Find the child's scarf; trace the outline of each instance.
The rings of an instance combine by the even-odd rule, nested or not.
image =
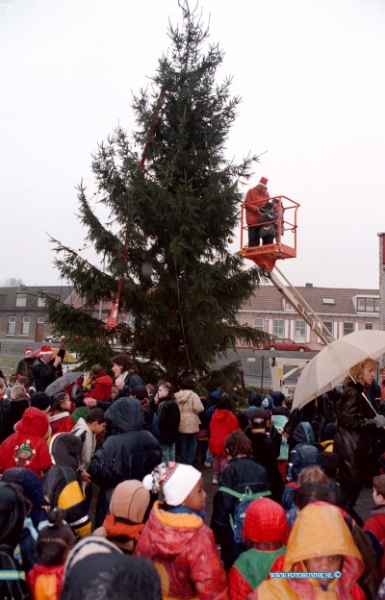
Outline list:
[[[134,540],[138,541],[141,533],[145,527],[144,524],[129,524],[119,521],[117,521],[114,515],[110,513],[105,519],[103,525],[107,532],[109,538],[115,538],[124,536]]]

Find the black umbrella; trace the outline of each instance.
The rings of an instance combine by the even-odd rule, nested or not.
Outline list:
[[[75,382],[79,377],[83,376],[83,372],[68,372],[56,380],[46,388],[45,393],[52,397],[57,393],[61,391],[69,385]]]

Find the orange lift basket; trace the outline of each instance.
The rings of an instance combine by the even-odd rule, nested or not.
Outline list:
[[[247,232],[249,228],[246,218],[246,206],[244,203],[241,208],[241,253],[243,257],[251,260],[263,270],[273,270],[277,259],[295,258],[297,254],[297,212],[299,204],[285,196],[274,196],[273,198],[260,200],[250,203],[262,207],[268,202],[275,199],[279,201],[277,219],[263,224],[265,226],[270,224],[274,224],[276,233],[275,239],[275,243],[271,244],[251,247],[247,247]]]

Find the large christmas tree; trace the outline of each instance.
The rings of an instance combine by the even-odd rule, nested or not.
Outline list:
[[[56,331],[66,334],[71,348],[79,353],[85,364],[107,360],[111,355],[110,343],[116,336],[132,356],[140,359],[142,367],[152,366],[175,382],[187,372],[203,373],[209,370],[215,356],[234,346],[237,340],[258,343],[261,333],[237,323],[236,313],[260,281],[258,268],[245,269],[241,256],[229,253],[228,244],[239,219],[239,205],[243,198],[238,184],[249,177],[255,157],[250,157],[237,164],[226,160],[225,153],[229,131],[234,122],[240,99],[230,94],[231,77],[218,85],[215,74],[223,59],[223,53],[217,45],[208,45],[208,31],[196,15],[185,12],[182,27],[170,28],[171,51],[161,59],[149,93],[142,90],[133,103],[138,128],[131,143],[125,131],[119,128],[107,142],[99,145],[92,164],[100,200],[111,212],[110,225],[103,225],[92,209],[82,183],[79,187],[80,221],[88,231],[87,240],[104,262],[104,271],[89,263],[77,252],[57,241],[55,250],[64,252],[64,257],[55,261],[63,278],[70,281],[83,301],[82,308],[69,307],[47,298],[49,317]],[[114,301],[121,277],[123,283],[119,309],[134,316],[132,328],[122,323],[112,330],[91,315],[99,301]],[[140,160],[144,148],[145,163]]]

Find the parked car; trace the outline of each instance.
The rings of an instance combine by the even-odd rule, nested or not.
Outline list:
[[[307,344],[303,343],[297,343],[292,340],[288,338],[274,338],[276,339],[269,340],[263,343],[259,348],[261,349],[265,349],[273,351],[276,350],[290,351],[309,352],[313,350]]]
[[[53,334],[46,337],[45,340],[46,341],[50,343],[59,343],[61,338],[61,336],[59,335],[55,335]]]

